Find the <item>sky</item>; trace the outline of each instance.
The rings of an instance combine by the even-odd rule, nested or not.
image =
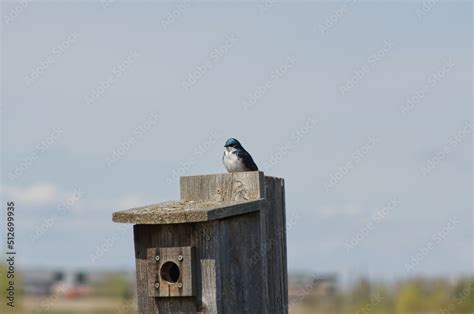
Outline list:
[[[452,276],[472,274],[473,261],[472,176],[472,2],[435,1],[255,2],[132,2],[119,0],[96,2],[2,2],[1,97],[1,189],[2,207],[12,199],[15,203],[17,265],[23,268],[97,269],[134,269],[132,226],[112,223],[113,211],[180,198],[178,176],[226,172],[221,161],[224,142],[229,136],[239,139],[265,174],[285,178],[287,221],[288,267],[291,272],[338,273],[345,277],[358,276],[392,279],[417,275]]]

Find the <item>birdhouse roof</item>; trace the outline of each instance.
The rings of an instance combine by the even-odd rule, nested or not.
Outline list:
[[[167,224],[186,223],[201,222],[234,216],[260,210],[264,203],[264,199],[259,199],[255,200],[233,201],[172,201],[149,205],[116,212],[113,215],[113,221],[121,223],[144,224]]]
[[[169,224],[201,222],[231,217],[261,210],[264,206],[265,201],[265,177],[263,172],[254,171],[250,172],[241,172],[226,174],[220,174],[180,177],[181,201],[171,201],[115,212],[112,218],[114,222],[137,224]]]

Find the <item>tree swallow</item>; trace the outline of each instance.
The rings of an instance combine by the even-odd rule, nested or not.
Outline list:
[[[251,156],[242,146],[239,141],[233,138],[229,138],[226,142],[224,146],[225,148],[223,156],[223,162],[228,172],[258,171],[258,168]]]

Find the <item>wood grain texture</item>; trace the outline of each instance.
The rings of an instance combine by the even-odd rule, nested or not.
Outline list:
[[[255,171],[251,172],[241,172],[226,174],[222,174],[180,177],[181,201],[228,201],[251,200],[259,199],[265,197],[264,180],[264,172]]]
[[[200,222],[224,218],[239,215],[250,212],[260,210],[265,203],[263,199],[253,199],[251,200],[217,201],[173,201],[149,205],[116,212],[113,213],[112,219],[114,222],[140,224],[171,224]]]
[[[229,216],[217,215],[211,220],[195,222],[167,224],[138,224],[134,226],[135,248],[139,313],[288,313],[286,246],[286,227],[284,185],[283,179],[263,176],[261,172],[244,173],[189,177],[181,178],[181,201],[210,202],[247,202],[253,209]],[[148,290],[157,275],[149,269],[151,256],[160,250],[165,250],[179,247],[195,247],[194,270],[196,285],[195,296],[167,297],[148,296]]]
[[[216,261],[213,259],[201,259],[201,265],[202,295],[200,311],[207,313],[218,313],[217,294],[218,287],[217,284],[217,270]]]
[[[160,297],[160,289],[155,288],[155,283],[160,282],[159,273],[159,268],[160,264],[155,261],[154,257],[159,255],[157,248],[147,248],[147,272],[146,276],[147,280],[147,293],[148,297]]]
[[[216,298],[213,298],[220,281],[220,269],[215,266],[220,261],[219,250],[219,223],[215,221],[201,223],[166,225],[134,225],[135,234],[137,277],[138,300],[139,313],[194,313],[198,312],[207,313],[216,313],[216,309],[219,309]],[[196,248],[195,269],[197,283],[195,297],[173,297],[169,298],[163,297],[155,298],[147,296],[148,281],[154,282],[155,278],[147,279],[147,264],[149,260],[146,253],[149,248],[167,248],[180,246],[192,246]],[[211,270],[207,267],[202,267],[202,261],[206,261],[214,261],[214,266]],[[210,264],[205,262],[205,266]]]
[[[148,285],[148,268],[147,249],[152,247],[151,244],[151,240],[152,232],[161,226],[141,225],[135,225],[133,229],[134,233],[135,260],[136,264],[137,295],[138,311],[139,314],[158,313],[155,311],[154,298],[149,297],[147,289]]]
[[[264,253],[263,258],[266,259],[266,266],[268,285],[268,293],[269,313],[288,313],[288,290],[287,267],[286,232],[286,220],[284,190],[284,180],[280,178],[270,177],[265,177],[265,185],[267,196],[266,200],[267,204],[264,211],[261,211],[262,221],[261,219],[264,242]]]
[[[220,238],[220,234],[219,221],[211,221],[198,224],[193,224],[192,245],[198,248],[197,253],[200,260],[200,265],[198,285],[198,311],[204,313],[221,313],[221,305],[217,297],[217,291],[219,291],[222,278],[221,275],[221,269],[219,266],[221,262],[220,252],[221,248],[219,240]]]
[[[185,246],[187,247],[175,247],[147,248],[148,270],[147,276],[148,278],[148,297],[173,297],[194,296],[197,290],[196,285],[197,281],[196,278],[197,274],[195,265],[197,264],[196,256],[194,247]],[[179,270],[179,275],[175,283],[166,278],[166,265],[171,265],[168,263],[173,263]],[[157,255],[159,258],[158,262],[156,259]],[[160,286],[155,287],[156,283]]]
[[[261,259],[256,263],[251,262],[253,257],[261,251],[260,226],[260,214],[258,212],[247,214],[236,219],[227,219],[220,221],[220,243],[223,248],[220,252],[221,262],[220,266],[222,275],[221,288],[218,297],[222,304],[222,313],[270,313],[266,310],[268,305],[263,302],[263,284],[262,280],[265,275],[261,266],[266,261]]]

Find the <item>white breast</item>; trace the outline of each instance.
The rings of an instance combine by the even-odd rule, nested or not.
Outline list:
[[[237,172],[246,171],[244,166],[240,159],[238,157],[234,152],[237,149],[230,147],[226,147],[224,151],[223,162],[228,172]]]

